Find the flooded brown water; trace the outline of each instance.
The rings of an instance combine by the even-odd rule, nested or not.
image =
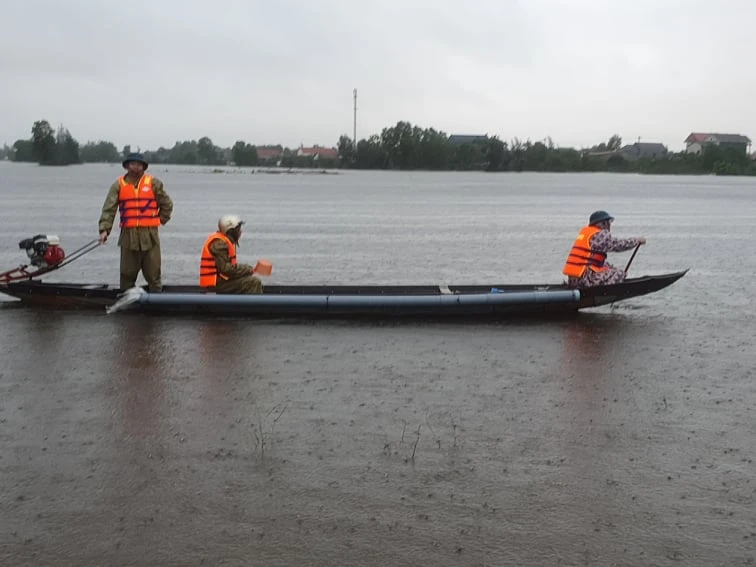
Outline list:
[[[558,322],[511,322],[484,325],[254,321],[239,319],[167,318],[42,311],[5,303],[0,308],[0,565],[756,565],[756,390],[753,373],[753,223],[756,194],[747,180],[673,177],[361,173],[332,176],[211,175],[201,170],[156,170],[176,202],[176,219],[163,230],[165,283],[194,281],[198,250],[222,207],[203,203],[205,184],[214,186],[219,200],[253,220],[240,254],[273,259],[273,282],[527,283],[560,281],[561,261],[584,216],[599,207],[616,215],[615,232],[650,239],[632,263],[636,275],[693,268],[687,276],[664,291]],[[0,259],[10,268],[21,261],[16,241],[41,231],[58,232],[69,249],[92,239],[104,192],[118,170],[104,166],[46,169],[0,164]],[[117,282],[117,250],[106,245],[51,280]],[[64,176],[64,190],[52,191],[56,176]],[[721,267],[722,250],[737,261]]]

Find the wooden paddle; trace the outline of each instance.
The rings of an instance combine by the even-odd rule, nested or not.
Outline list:
[[[633,253],[630,258],[624,270],[625,274],[627,274],[627,272],[635,256],[639,249],[642,244],[640,242],[635,248]]]

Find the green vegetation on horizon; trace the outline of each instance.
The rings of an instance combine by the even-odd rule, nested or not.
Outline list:
[[[359,140],[355,149],[352,139],[345,135],[340,136],[337,146],[339,157],[334,159],[315,159],[311,156],[297,156],[297,150],[273,145],[259,147],[280,150],[281,156],[276,160],[284,168],[321,168],[458,171],[485,171],[596,172],[601,171],[664,174],[756,175],[756,164],[743,151],[707,144],[700,155],[681,152],[653,158],[627,159],[616,151],[621,148],[622,140],[617,134],[589,149],[581,149],[556,147],[550,138],[535,142],[514,139],[508,143],[495,136],[477,139],[470,143],[454,143],[446,133],[430,128],[423,129],[401,120],[394,126],[383,129],[381,133]],[[0,149],[0,159],[38,163],[42,165],[66,165],[87,162],[117,163],[133,149],[127,144],[120,153],[113,143],[106,141],[88,142],[82,147],[62,125],[56,133],[47,120],[38,120],[32,127],[30,140],[16,140],[12,147],[5,146]],[[258,147],[240,140],[230,148],[217,147],[208,136],[198,140],[176,142],[172,148],[161,147],[156,150],[143,152],[150,163],[163,164],[185,164],[214,166],[234,164],[240,166],[277,165],[258,158]],[[591,152],[609,152],[603,156],[591,155]]]
[[[56,133],[47,120],[41,120],[34,123],[31,131],[33,136],[28,140],[17,140],[11,148],[8,157],[14,161],[27,161],[36,162],[42,165],[67,165],[81,162],[79,145],[67,129],[61,126]]]

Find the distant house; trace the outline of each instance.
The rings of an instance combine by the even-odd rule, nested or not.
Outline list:
[[[489,138],[487,134],[483,135],[450,135],[448,140],[450,144],[455,145],[470,144],[479,143],[483,143],[487,142]]]
[[[756,152],[755,152],[753,153],[752,153],[750,157],[752,159],[750,160],[756,161]]]
[[[700,133],[692,133],[685,139],[686,147],[686,153],[700,154],[706,144],[711,144],[723,147],[731,147],[746,154],[752,141],[746,136],[738,134]]]
[[[257,147],[256,150],[259,161],[265,163],[276,162],[281,159],[283,154],[283,150],[278,148],[261,148]]]
[[[339,154],[337,148],[327,148],[316,145],[312,147],[306,147],[300,146],[296,153],[297,156],[311,157],[315,160],[324,159],[337,159]]]
[[[626,145],[619,150],[620,155],[627,160],[632,161],[639,159],[658,158],[666,157],[668,151],[667,147],[660,143],[646,142],[637,142],[633,144]]]

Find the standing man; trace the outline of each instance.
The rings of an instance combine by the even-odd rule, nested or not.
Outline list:
[[[127,172],[113,183],[105,200],[99,222],[100,244],[105,243],[113,227],[116,211],[120,213],[120,233],[118,243],[121,251],[120,264],[120,289],[125,290],[134,286],[140,270],[148,284],[150,292],[162,292],[161,263],[161,252],[158,228],[170,220],[173,210],[173,202],[164,189],[162,181],[152,176],[145,174],[148,164],[141,153],[131,153],[121,164]]]

